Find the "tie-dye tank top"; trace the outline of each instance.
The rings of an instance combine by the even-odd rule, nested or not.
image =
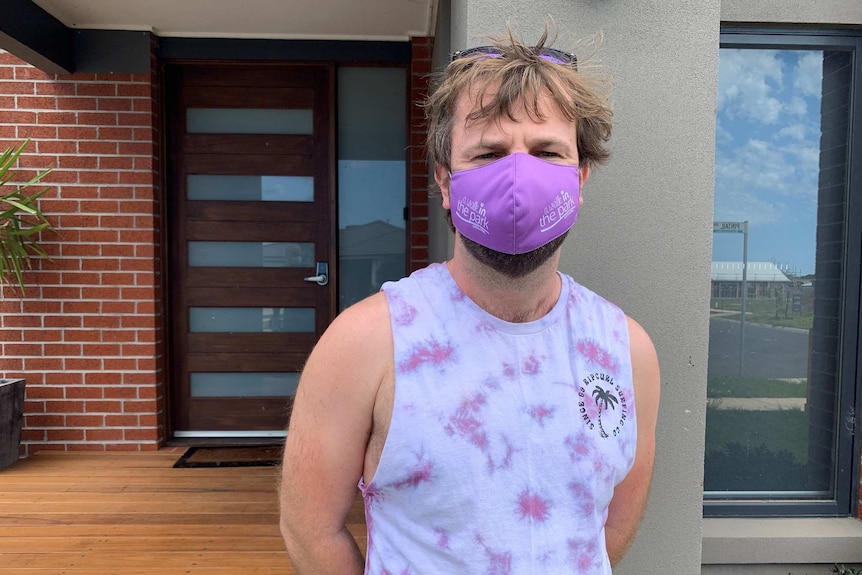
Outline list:
[[[560,300],[546,316],[528,323],[509,323],[485,312],[461,291],[443,264],[434,264],[397,282],[384,284],[394,338],[395,392],[391,424],[376,474],[370,483],[359,482],[365,505],[368,538],[365,574],[372,575],[468,574],[496,575],[611,574],[603,529],[613,491],[632,466],[636,444],[636,426],[627,322],[620,309],[563,275]]]

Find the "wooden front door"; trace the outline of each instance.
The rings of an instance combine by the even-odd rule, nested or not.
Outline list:
[[[165,76],[168,137],[168,276],[170,312],[171,419],[173,436],[222,436],[265,435],[284,430],[299,373],[310,350],[332,318],[335,309],[334,240],[333,68],[325,65],[186,65],[168,65]]]

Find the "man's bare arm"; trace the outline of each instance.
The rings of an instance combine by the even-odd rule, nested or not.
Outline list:
[[[345,519],[357,493],[357,483],[362,474],[368,440],[372,427],[375,397],[392,352],[388,312],[382,292],[359,303],[339,315],[317,344],[303,371],[292,413],[286,442],[280,494],[281,513],[280,528],[290,557],[300,575],[361,575],[364,563],[361,552],[345,526]]]
[[[653,343],[648,335],[638,323],[629,318],[628,323],[630,341],[637,422],[637,446],[634,464],[626,478],[616,487],[609,507],[606,525],[606,543],[611,564],[616,565],[622,558],[634,538],[645,508],[652,476],[655,452],[655,435],[660,393],[660,377],[658,361]]]

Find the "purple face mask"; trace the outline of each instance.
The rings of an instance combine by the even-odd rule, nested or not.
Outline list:
[[[451,174],[450,203],[453,224],[460,233],[471,240],[490,249],[508,254],[520,254],[530,252],[558,238],[570,229],[576,221],[579,205],[579,172],[577,166],[554,164],[524,153],[514,153],[482,166]]]

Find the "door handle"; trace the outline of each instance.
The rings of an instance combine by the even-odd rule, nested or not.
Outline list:
[[[316,275],[307,277],[304,278],[304,281],[317,283],[319,285],[324,286],[328,284],[328,262],[317,262],[316,267]]]

